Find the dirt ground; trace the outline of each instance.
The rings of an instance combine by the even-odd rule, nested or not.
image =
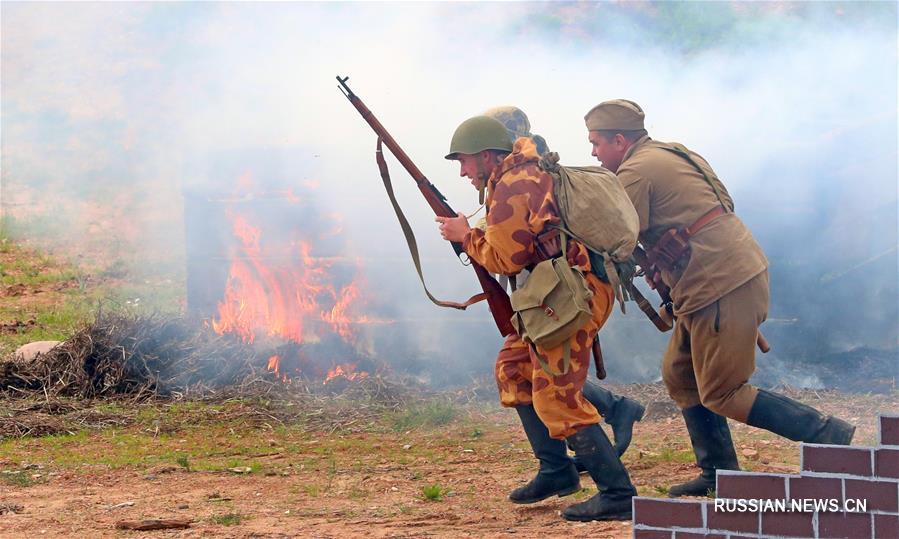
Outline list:
[[[391,415],[361,426],[344,420],[337,429],[322,428],[324,421],[283,421],[262,403],[256,411],[244,404],[237,414],[218,404],[175,403],[187,414],[178,416],[172,403],[135,406],[101,402],[62,406],[40,396],[33,403],[10,394],[0,398],[0,432],[0,537],[469,537],[631,537],[630,522],[568,523],[558,515],[563,508],[596,493],[591,479],[582,475],[583,492],[522,507],[508,502],[507,494],[531,478],[537,467],[514,413],[482,399],[454,404],[452,417],[436,424],[399,428]],[[78,297],[118,279],[115,272],[89,274],[76,271],[34,253],[0,247],[0,263],[6,278],[0,287],[0,352],[10,352],[23,341],[62,337],[85,314],[79,310],[55,312],[74,291]],[[648,404],[647,418],[637,425],[634,442],[623,459],[641,496],[665,496],[666,488],[697,473],[684,424],[659,385],[631,385],[612,388]],[[854,443],[868,446],[876,442],[876,413],[899,413],[896,390],[889,394],[848,395],[831,392],[801,391],[792,395],[829,413],[835,413],[859,426]],[[731,426],[743,469],[787,473],[799,471],[799,445],[741,424]],[[117,530],[116,523],[147,519],[178,519],[190,522],[187,529],[150,531]],[[40,411],[43,423],[20,427]],[[124,294],[123,304],[138,294]]]
[[[583,491],[565,499],[556,498],[521,507],[505,500],[508,492],[530,478],[536,466],[514,414],[490,403],[463,404],[453,421],[444,426],[415,428],[404,432],[378,428],[331,434],[256,422],[253,426],[201,421],[159,434],[144,424],[66,436],[28,437],[0,444],[0,478],[27,475],[28,481],[0,481],[0,536],[5,537],[356,537],[631,537],[631,523],[567,523],[559,517],[561,508],[595,494],[590,477],[582,476]],[[648,417],[637,425],[634,442],[624,459],[641,496],[665,496],[665,487],[696,474],[683,424],[660,395],[659,386],[621,386],[614,388],[650,403]],[[859,426],[854,442],[859,446],[876,443],[875,413],[899,413],[896,395],[845,395],[804,391],[793,395],[827,412],[838,413]],[[735,444],[744,469],[785,473],[799,471],[799,444],[732,422]],[[116,522],[145,519],[189,519],[188,529],[151,531],[117,531]],[[423,489],[438,485],[440,494],[429,500]],[[178,465],[179,455],[189,456],[196,466]]]

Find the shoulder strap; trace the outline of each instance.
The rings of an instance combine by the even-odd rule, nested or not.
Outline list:
[[[381,139],[378,138],[376,153],[376,159],[385,188],[404,235],[417,272],[427,297],[435,304],[439,306],[464,310],[469,306],[486,299],[486,293],[482,292],[474,295],[463,303],[439,300],[434,297],[427,288],[423,276],[417,244],[414,234],[395,197],[386,162],[383,157]]]
[[[734,207],[733,202],[729,195],[725,196],[718,184],[720,181],[716,176],[713,180],[702,166],[697,163],[689,153],[686,147],[681,144],[675,143],[666,143],[658,141],[653,141],[657,146],[675,154],[686,160],[698,171],[713,190],[721,205],[729,212],[734,212]]]

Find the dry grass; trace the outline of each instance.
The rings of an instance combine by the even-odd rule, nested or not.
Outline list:
[[[0,365],[0,391],[41,391],[46,398],[64,396],[89,398],[129,395],[135,401],[157,396],[204,394],[213,388],[252,385],[263,379],[264,370],[259,369],[260,361],[254,350],[237,339],[218,335],[184,319],[151,315],[107,313],[100,312],[92,323],[55,348],[29,362],[8,361]]]

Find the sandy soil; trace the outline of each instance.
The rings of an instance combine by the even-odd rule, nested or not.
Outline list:
[[[88,438],[60,453],[49,438],[17,441],[12,458],[0,454],[0,470],[30,474],[35,484],[26,487],[0,482],[0,537],[356,537],[563,537],[631,537],[631,523],[568,523],[559,518],[559,510],[594,493],[592,489],[564,499],[554,498],[527,507],[508,503],[506,493],[528,479],[536,467],[513,413],[501,409],[462,417],[445,427],[406,432],[334,434],[258,429],[238,433],[237,438],[256,437],[271,448],[250,455],[226,435],[221,440],[220,456],[239,455],[259,463],[258,470],[244,474],[226,471],[190,471],[174,465],[133,466],[77,465],[80,450],[88,462],[96,461],[95,452],[118,451],[109,438]],[[682,421],[664,413],[639,423],[634,444],[624,458],[641,495],[664,496],[663,486],[691,477],[697,470],[683,458],[689,448]],[[740,461],[746,469],[786,473],[798,471],[798,444],[735,423],[732,427]],[[866,445],[875,443],[875,412],[899,412],[895,397],[881,395],[823,399],[812,404],[854,420],[859,426],[855,443]],[[122,531],[115,528],[117,521],[149,519],[189,519],[190,529],[157,531]],[[422,486],[439,483],[447,494],[435,502],[424,499]],[[48,455],[64,455],[65,463],[50,461]],[[593,487],[591,479],[582,475],[582,486]],[[184,439],[158,442],[163,445],[189,441]],[[228,515],[239,515],[239,522],[228,522]],[[804,393],[805,401],[815,401],[814,394]],[[218,437],[222,431],[210,428],[209,435]],[[484,430],[472,439],[472,427]],[[26,462],[28,454],[38,461]]]

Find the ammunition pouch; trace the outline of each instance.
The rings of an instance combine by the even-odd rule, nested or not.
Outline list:
[[[592,316],[590,301],[593,294],[587,285],[585,277],[580,271],[570,266],[564,255],[543,261],[534,266],[526,282],[511,294],[511,304],[515,312],[511,320],[516,331],[531,348],[543,370],[551,376],[561,376],[568,372],[570,365],[570,339]],[[546,350],[565,345],[562,372],[555,372],[537,350],[537,345]],[[566,244],[565,235],[561,234],[561,250],[564,254]]]
[[[672,228],[663,233],[652,248],[647,251],[647,256],[652,266],[659,269],[670,272],[683,269],[689,259],[690,251],[689,239],[718,217],[727,212],[723,206],[717,206],[703,215],[698,220],[688,227],[677,229]]]
[[[690,249],[689,240],[689,236],[686,229],[669,229],[660,237],[656,243],[647,253],[649,260],[652,265],[665,271],[672,272],[682,267],[689,258]]]
[[[542,262],[554,258],[561,256],[565,256],[567,254],[562,252],[561,243],[561,233],[559,229],[547,227],[545,231],[535,237],[534,242],[535,253],[538,260]]]

